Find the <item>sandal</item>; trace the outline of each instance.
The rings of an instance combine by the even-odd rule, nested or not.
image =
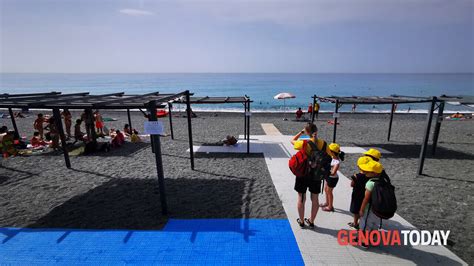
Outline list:
[[[297,221],[298,225],[299,223],[300,228],[304,228],[305,227],[305,223],[303,222],[298,218]]]
[[[314,228],[315,226],[313,222],[312,224],[308,218],[306,218],[304,219],[304,220],[308,225],[310,228]]]
[[[321,207],[326,207],[329,205],[326,203],[318,205]]]
[[[325,207],[321,210],[328,212],[334,212],[334,208],[333,207],[331,208]]]
[[[350,222],[348,223],[349,227],[353,228],[357,230],[359,230],[359,225],[354,224],[353,222]]]

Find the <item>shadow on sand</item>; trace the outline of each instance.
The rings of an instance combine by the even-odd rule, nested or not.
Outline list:
[[[113,178],[101,185],[81,195],[76,196],[51,210],[50,212],[33,223],[27,225],[25,229],[14,229],[2,228],[0,233],[7,237],[3,239],[3,243],[7,242],[20,232],[28,232],[32,230],[44,229],[44,231],[64,231],[64,234],[56,241],[61,242],[71,232],[79,230],[99,230],[121,229],[130,230],[123,242],[129,241],[134,230],[162,230],[169,219],[193,219],[248,218],[249,213],[246,195],[250,192],[252,185],[246,178],[220,179],[166,179],[166,192],[168,196],[168,216],[162,216],[161,211],[161,206],[157,179]],[[242,227],[238,222],[232,230],[238,232],[249,231],[244,221]],[[193,238],[196,237],[197,232],[193,232]],[[248,232],[243,236],[248,239]],[[208,227],[205,231],[212,230]]]
[[[381,148],[391,152],[382,155],[386,158],[418,158],[421,150],[421,145],[417,144],[400,144],[385,143],[381,144],[358,144],[357,146],[370,148],[369,147]],[[438,145],[435,156],[431,155],[432,146],[428,145],[427,153],[426,154],[426,158],[443,159],[474,160],[474,154],[468,153],[463,152],[463,151],[447,149]]]

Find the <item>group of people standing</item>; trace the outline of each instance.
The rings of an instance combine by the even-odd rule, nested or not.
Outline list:
[[[306,226],[314,228],[315,219],[320,207],[323,211],[334,212],[334,197],[333,190],[336,186],[339,180],[338,172],[341,163],[344,159],[344,154],[337,143],[332,143],[328,145],[325,141],[318,137],[318,130],[316,125],[312,123],[308,123],[304,128],[294,136],[291,142],[295,150],[304,151],[309,161],[315,152],[319,152],[323,156],[327,156],[329,160],[326,160],[327,166],[327,172],[323,178],[315,178],[315,174],[310,171],[306,176],[296,176],[294,188],[298,194],[298,200],[297,204],[298,216],[297,222],[302,229]],[[351,185],[353,189],[351,197],[350,212],[354,215],[354,219],[347,224],[354,229],[370,230],[380,228],[382,224],[382,220],[371,212],[368,207],[371,203],[371,194],[374,188],[375,183],[380,179],[390,181],[380,162],[381,154],[377,149],[371,149],[366,152],[358,159],[357,164],[360,171],[351,177]],[[306,193],[309,190],[312,203],[310,217],[305,219],[305,209]],[[322,182],[324,182],[325,202],[320,205],[318,196],[321,192]],[[301,135],[309,135],[309,139],[301,140]],[[320,163],[324,161],[317,161]]]
[[[90,118],[87,109],[82,113],[79,119],[77,119],[74,128],[74,134],[72,134],[72,121],[73,117],[71,113],[68,109],[64,109],[61,113],[61,117],[49,116],[39,113],[33,125],[35,131],[31,143],[33,147],[49,144],[51,148],[55,149],[59,148],[59,132],[57,126],[57,122],[64,121],[65,134],[68,140],[74,137],[76,141],[83,141],[85,140],[84,136],[91,136],[94,130],[96,134],[104,134],[104,122],[100,113],[97,109]],[[84,121],[86,133],[82,133],[81,126]],[[49,132],[44,133],[45,129]]]

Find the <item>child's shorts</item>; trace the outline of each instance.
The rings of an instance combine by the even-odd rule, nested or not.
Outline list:
[[[332,188],[336,187],[337,184],[339,180],[339,177],[333,178],[335,177],[328,177],[324,180],[326,180],[328,187]]]
[[[350,208],[350,212],[354,214],[359,214],[362,203],[364,198],[364,194],[358,193],[353,192],[351,198]]]

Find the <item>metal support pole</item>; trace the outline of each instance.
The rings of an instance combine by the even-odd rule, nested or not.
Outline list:
[[[15,138],[20,138],[20,136],[16,123],[14,114],[12,108],[8,108],[11,120],[15,133]]]
[[[55,123],[59,134],[63,151],[65,161],[67,168],[71,168],[71,165],[69,155],[68,153],[66,139],[64,131],[62,124],[61,114],[59,108],[55,108],[54,110],[53,108],[53,115],[55,119]]]
[[[313,95],[313,104],[311,110],[312,110],[311,117],[311,122],[314,123],[315,113],[314,107],[316,103],[316,95]]]
[[[129,127],[131,132],[133,133],[132,131],[133,129],[131,120],[130,109],[127,109],[127,114]]]
[[[247,108],[247,102],[244,102],[244,139],[247,140],[247,114],[246,116]]]
[[[189,90],[187,90],[186,93],[187,118],[188,128],[188,134],[190,153],[191,169],[194,170],[194,156],[193,145],[192,132],[191,113],[190,94]]]
[[[441,124],[443,119],[443,115],[445,103],[446,102],[442,101],[439,104],[437,118],[435,126],[435,129],[433,137],[432,151],[432,155],[435,155],[438,141],[440,130]]]
[[[248,111],[247,120],[247,154],[251,153],[250,152],[250,101],[248,101],[247,106],[247,113]]]
[[[390,140],[392,125],[393,117],[395,109],[395,105],[393,104],[392,103],[390,118],[389,127],[388,132],[387,141],[391,141]]]
[[[426,126],[425,133],[421,149],[420,154],[419,160],[418,175],[422,175],[426,152],[428,144],[431,126],[433,114],[436,102],[437,102],[437,98],[433,96],[432,101],[427,116],[427,122]]]
[[[340,101],[336,100],[335,107],[334,117],[334,121],[333,138],[333,143],[336,143],[337,125],[337,121],[338,119],[337,117],[339,106],[339,102]]]
[[[169,115],[169,119],[170,129],[171,139],[175,140],[174,139],[174,133],[173,129],[172,116],[172,103],[168,103]]]
[[[155,155],[156,167],[158,179],[161,206],[163,215],[167,215],[168,210],[167,206],[167,202],[165,188],[165,184],[163,167],[161,149],[160,135],[150,135],[151,139],[153,140],[152,144]],[[150,113],[149,117],[149,121],[157,121],[156,108],[156,101],[151,101],[148,106],[149,113]]]

